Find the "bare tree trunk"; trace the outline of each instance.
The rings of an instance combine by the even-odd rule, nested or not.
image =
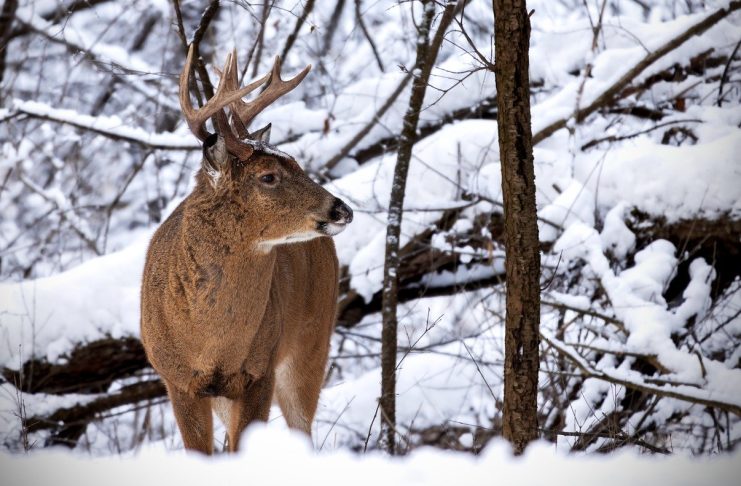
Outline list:
[[[13,22],[18,5],[18,0],[6,0],[0,12],[0,84],[3,80],[5,71],[7,48],[7,46],[11,38]]]
[[[539,360],[540,274],[540,262],[536,207],[529,92],[529,46],[530,24],[524,0],[494,0],[495,26],[495,67],[498,109],[498,127],[505,223],[506,270],[507,280],[505,341],[503,435],[512,443],[516,454],[522,453],[526,445],[537,437],[537,400]]]
[[[409,104],[403,122],[389,204],[384,270],[384,282],[382,296],[382,387],[379,404],[381,413],[381,447],[392,455],[396,453],[396,399],[397,317],[398,289],[399,249],[405,187],[419,116],[431,71],[436,59],[445,32],[453,19],[456,3],[448,1],[432,42],[429,38],[430,28],[435,12],[435,0],[422,0],[424,15],[419,27],[416,57],[413,73],[419,73],[414,76]]]
[[[324,34],[322,48],[319,54],[320,57],[324,57],[329,51],[331,47],[333,38],[336,31],[339,26],[339,21],[345,4],[345,0],[337,0],[337,2],[330,18],[327,24],[327,28]]]

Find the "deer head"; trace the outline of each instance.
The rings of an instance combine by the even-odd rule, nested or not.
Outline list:
[[[192,106],[188,87],[193,53],[192,45],[180,78],[180,100],[182,111],[191,130],[203,143],[203,157],[199,180],[203,197],[209,198],[241,216],[235,219],[250,225],[252,238],[259,247],[268,249],[277,244],[302,241],[321,236],[332,236],[342,231],[352,220],[352,210],[343,202],[332,195],[306,175],[294,158],[269,144],[270,124],[251,133],[247,130],[252,120],[270,104],[296,87],[308,73],[311,66],[307,67],[291,80],[283,81],[280,75],[280,57],[276,58],[271,72],[244,87],[239,87],[236,51],[228,54],[215,95],[197,111]],[[263,85],[265,89],[252,101],[246,102],[241,98]],[[212,119],[216,133],[210,134],[205,126],[208,119]]]

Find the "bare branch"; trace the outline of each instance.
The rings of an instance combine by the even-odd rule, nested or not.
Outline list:
[[[380,71],[385,72],[383,64],[377,48],[363,20],[363,15],[361,10],[361,6],[362,0],[355,0],[355,14],[356,20],[370,46],[375,59]]]
[[[718,89],[717,106],[721,107],[723,98],[723,90],[725,83],[727,79],[729,70],[732,63],[735,58],[738,51],[741,46],[741,39],[737,42],[733,51],[726,64],[723,72],[721,77],[720,84]]]
[[[668,397],[721,409],[741,417],[741,405],[734,403],[712,399],[708,393],[703,390],[681,385],[677,386],[666,385],[662,386],[649,384],[644,381],[631,379],[608,370],[597,370],[571,347],[556,338],[541,331],[540,336],[551,347],[578,367],[586,377],[596,378],[614,384],[664,397]]]
[[[315,4],[315,0],[307,0],[301,15],[297,20],[293,30],[287,38],[280,56],[281,59],[285,60],[288,53],[293,46],[304,23],[313,9]]]
[[[330,171],[343,159],[348,156],[353,149],[372,129],[380,120],[394,103],[412,78],[411,73],[407,72],[394,90],[377,111],[369,122],[359,131],[341,148],[339,152],[329,159],[323,166],[323,171]]]

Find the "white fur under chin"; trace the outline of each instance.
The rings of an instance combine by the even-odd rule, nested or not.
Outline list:
[[[327,223],[326,226],[326,235],[330,236],[334,236],[342,232],[347,226],[347,224],[343,224]]]
[[[323,234],[316,232],[307,232],[303,233],[297,234],[283,238],[279,239],[269,240],[259,243],[258,247],[263,251],[268,252],[274,247],[278,245],[284,244],[297,243],[311,240],[318,237],[323,236]]]
[[[313,231],[309,231],[288,236],[288,237],[277,239],[264,241],[258,244],[258,248],[267,253],[274,247],[278,245],[296,243],[308,241],[323,236],[334,236],[342,232],[346,228],[346,224],[327,223],[325,232]]]

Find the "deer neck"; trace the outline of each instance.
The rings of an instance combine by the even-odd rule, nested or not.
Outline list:
[[[231,207],[229,202],[195,197],[185,205],[181,238],[178,274],[185,276],[194,290],[191,299],[198,302],[198,308],[206,310],[214,317],[224,315],[246,315],[239,310],[249,310],[248,315],[259,316],[266,307],[269,297],[276,256],[276,251],[263,252],[257,242],[260,226],[258,221],[251,222],[250,217],[239,210],[238,206]]]

